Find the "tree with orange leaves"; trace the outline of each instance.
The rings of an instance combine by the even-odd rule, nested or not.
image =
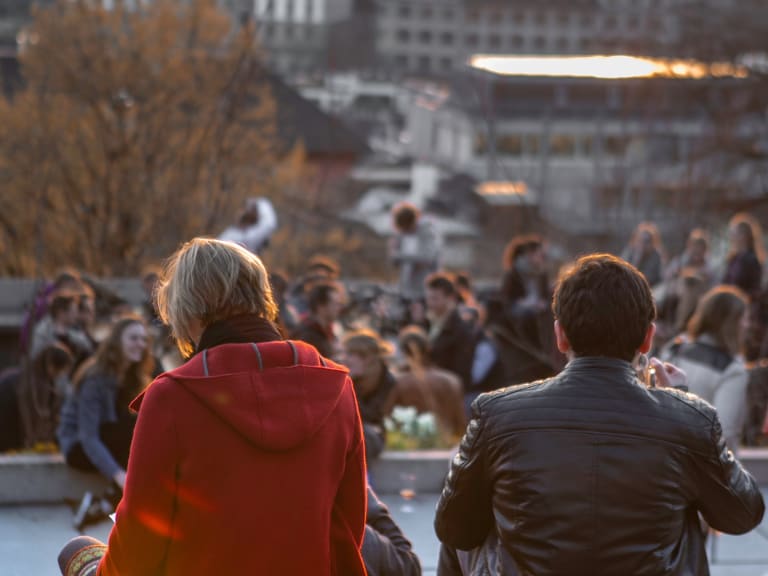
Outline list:
[[[228,16],[218,10],[214,0],[156,0],[130,8],[118,0],[112,10],[104,10],[96,0],[60,0],[50,7],[36,10],[31,27],[24,31],[21,58],[24,86],[11,100],[0,103],[0,274],[41,275],[67,264],[101,275],[135,274],[144,264],[170,253],[180,242],[201,234],[218,234],[233,218],[248,197],[269,194],[274,188],[276,160],[274,110],[253,28],[235,27]]]

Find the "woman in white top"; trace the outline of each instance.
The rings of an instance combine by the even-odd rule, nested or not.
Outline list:
[[[739,444],[746,415],[746,393],[748,381],[748,374],[741,355],[748,299],[742,291],[732,286],[718,286],[707,292],[700,301],[688,325],[688,338],[679,338],[662,353],[666,360],[672,361],[687,373],[690,392],[699,396],[715,406],[723,429],[723,435],[729,448],[735,452]]]

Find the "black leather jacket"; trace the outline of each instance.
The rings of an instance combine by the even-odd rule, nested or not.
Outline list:
[[[709,571],[697,512],[718,531],[735,534],[747,532],[761,522],[765,505],[756,483],[726,449],[714,408],[695,396],[673,389],[647,389],[639,383],[629,362],[603,358],[579,358],[571,361],[561,374],[553,378],[481,395],[473,405],[473,415],[438,504],[435,526],[438,537],[450,546],[467,551],[482,544],[495,524],[503,548],[513,558],[522,574],[549,575],[707,575]]]

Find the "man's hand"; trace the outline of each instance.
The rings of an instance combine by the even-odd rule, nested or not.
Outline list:
[[[684,371],[669,363],[663,362],[655,357],[650,360],[651,369],[655,370],[656,376],[656,387],[671,387],[688,391],[687,380],[687,376]]]

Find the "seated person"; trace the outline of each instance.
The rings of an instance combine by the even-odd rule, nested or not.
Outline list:
[[[80,368],[73,379],[73,384],[62,409],[60,425],[57,432],[60,448],[69,466],[85,471],[98,471],[113,483],[115,497],[117,501],[124,485],[129,451],[136,418],[129,410],[129,403],[149,384],[153,363],[149,350],[145,325],[139,318],[129,317],[120,320],[114,325],[109,336],[102,344],[94,356]],[[75,528],[79,529],[98,512],[98,507],[92,508],[93,496],[87,492],[75,518]],[[99,502],[101,509],[105,512],[108,507]]]
[[[419,412],[430,412],[434,414],[441,437],[447,442],[457,441],[464,434],[466,423],[463,402],[463,391],[461,381],[455,374],[434,366],[429,355],[429,343],[426,333],[418,326],[409,326],[402,330],[399,337],[399,347],[406,361],[406,369],[396,375],[396,384],[386,404],[386,413],[390,414],[394,406],[412,406]]]
[[[392,353],[392,347],[371,330],[361,330],[347,334],[343,341],[342,363],[348,367],[353,382],[363,426],[367,458],[369,462],[380,455],[385,446],[386,437],[384,425],[384,419],[386,415],[386,406],[390,395],[395,386],[395,379],[385,363],[385,357]]]

